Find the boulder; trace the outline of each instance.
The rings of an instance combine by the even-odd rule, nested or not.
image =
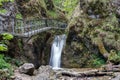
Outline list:
[[[27,63],[23,64],[23,65],[19,67],[19,72],[22,73],[30,75],[33,75],[35,67],[34,66],[32,63]]]
[[[15,76],[12,80],[33,80],[32,77],[32,76],[25,74],[20,74],[18,71],[17,73],[16,71]]]
[[[55,77],[55,73],[52,68],[53,67],[47,66],[41,66],[38,70],[38,75],[35,76],[33,80],[56,80]]]
[[[22,80],[22,78],[20,77],[15,77],[15,79],[13,80]]]

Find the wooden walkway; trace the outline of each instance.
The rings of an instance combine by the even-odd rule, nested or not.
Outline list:
[[[45,27],[43,28],[42,28],[35,30],[27,32],[20,34],[14,34],[12,35],[23,37],[30,37],[39,33],[52,29],[66,29],[64,28],[51,27]]]
[[[25,21],[21,19],[10,19],[9,18],[8,22],[4,20],[0,20],[0,33],[7,32],[12,34],[16,36],[26,37],[30,37],[44,31],[52,29],[65,29],[67,26],[67,24],[63,22],[53,19],[44,19],[30,20]],[[9,21],[11,20],[11,22]]]

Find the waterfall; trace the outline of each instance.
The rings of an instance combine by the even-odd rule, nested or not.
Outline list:
[[[61,62],[61,55],[63,47],[65,44],[66,39],[66,35],[64,33],[63,35],[59,35],[55,36],[55,38],[52,45],[51,51],[50,64],[53,68],[54,69],[59,69],[61,65],[60,66]]]

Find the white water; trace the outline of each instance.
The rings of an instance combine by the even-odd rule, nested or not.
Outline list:
[[[65,44],[66,39],[66,35],[64,34],[62,35],[60,35],[56,36],[53,42],[51,50],[50,64],[53,68],[54,69],[59,69],[61,65],[61,55],[63,47]]]

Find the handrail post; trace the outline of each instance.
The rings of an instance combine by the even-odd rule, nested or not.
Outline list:
[[[14,21],[16,20],[12,19],[12,33],[15,34],[15,25],[14,27],[15,23]]]
[[[24,29],[26,25],[26,20],[22,20],[24,21],[21,21],[21,26],[20,26],[22,29],[22,34],[24,34]]]
[[[48,22],[46,18],[45,21],[45,26],[48,27]]]

